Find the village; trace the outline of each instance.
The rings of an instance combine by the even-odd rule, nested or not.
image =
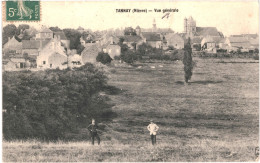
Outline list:
[[[107,53],[113,59],[118,56],[120,56],[122,51],[120,41],[123,41],[123,44],[128,46],[129,50],[135,50],[143,44],[145,44],[157,49],[161,50],[163,55],[168,55],[174,49],[180,50],[184,48],[184,45],[190,37],[193,53],[202,52],[210,54],[215,54],[221,51],[227,54],[239,52],[248,53],[258,53],[259,42],[259,38],[258,34],[250,34],[230,35],[229,37],[225,37],[221,31],[218,31],[217,27],[198,27],[194,18],[190,16],[189,18],[185,18],[183,25],[184,29],[182,33],[176,33],[172,28],[159,28],[156,24],[156,20],[154,19],[150,28],[142,28],[138,26],[134,28],[130,27],[122,29],[93,32],[80,27],[75,30],[78,37],[73,37],[72,34],[64,30],[42,26],[40,30],[29,27],[26,29],[22,29],[19,31],[19,35],[15,34],[7,40],[2,49],[3,59],[3,66],[2,67],[3,71],[11,71],[30,70],[35,71],[47,69],[61,69],[79,67],[88,62],[93,63],[97,62],[96,59],[100,52]],[[24,37],[24,35],[28,35],[31,37]]]

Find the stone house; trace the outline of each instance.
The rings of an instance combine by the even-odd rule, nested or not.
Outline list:
[[[9,53],[18,54],[16,53],[21,54],[22,52],[22,42],[17,41],[15,38],[15,37],[10,38],[12,39],[8,38],[8,42],[3,45],[3,55],[7,54],[5,53]]]
[[[98,56],[99,50],[98,46],[96,44],[92,43],[92,44],[90,43],[88,44],[86,44],[85,48],[81,53],[82,60],[83,64],[86,64],[88,62],[92,63],[96,63],[96,57]]]
[[[29,56],[38,56],[40,51],[51,41],[49,40],[22,40],[22,54],[23,54],[27,53]]]
[[[61,44],[61,43],[60,39],[55,36],[51,41],[49,41],[47,45],[40,51],[36,61],[37,63],[37,68],[44,69],[49,68],[53,69],[58,68],[62,69],[67,67],[67,65],[66,63],[68,59],[66,52],[64,48]]]
[[[70,40],[68,40],[63,31],[58,31],[60,32],[54,32],[54,36],[57,36],[58,39],[59,37],[62,44],[62,46],[66,47],[64,48],[70,49]]]
[[[184,47],[184,40],[179,34],[175,33],[170,33],[164,36],[167,43],[167,47],[172,46],[176,49],[183,49]]]
[[[11,58],[7,59],[4,59],[3,62],[3,70],[6,71],[15,71],[24,69],[30,67],[30,63],[23,58]]]
[[[114,59],[115,56],[120,56],[121,52],[121,47],[119,45],[113,44],[109,44],[107,47],[103,48],[103,52],[106,53],[108,53],[111,58]]]
[[[227,37],[224,42],[224,44],[228,45],[227,46],[227,50],[231,51],[234,50],[232,51],[236,51],[240,48],[244,50],[241,51],[249,51],[250,43],[248,39],[244,37]]]
[[[162,46],[162,40],[161,35],[153,32],[145,32],[141,33],[141,36],[145,43],[146,43],[151,46],[155,48],[161,48]]]
[[[134,49],[133,43],[134,44],[136,44],[136,48],[138,49],[138,46],[142,44],[144,42],[141,36],[133,35],[127,35],[123,37],[124,39],[123,45],[124,44],[126,44],[130,49]]]
[[[216,53],[216,50],[220,48],[221,48],[225,47],[223,46],[224,42],[224,38],[218,37],[207,36],[203,38],[201,42],[201,49],[206,51]]]

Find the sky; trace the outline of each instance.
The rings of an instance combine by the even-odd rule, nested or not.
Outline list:
[[[202,1],[198,2],[190,1],[170,1],[156,2],[152,1],[148,2],[140,1],[114,1],[110,2],[84,1],[41,1],[41,22],[35,23],[26,23],[38,28],[42,25],[45,25],[49,27],[53,26],[57,26],[61,28],[77,28],[80,26],[86,29],[99,30],[103,30],[111,28],[122,28],[130,26],[135,28],[138,24],[142,28],[151,28],[153,23],[154,18],[158,28],[171,28],[176,32],[183,32],[184,24],[183,26],[184,18],[192,16],[196,21],[197,27],[217,27],[218,30],[223,32],[226,37],[233,34],[250,33],[258,33],[259,25],[259,5],[257,1]],[[154,12],[146,13],[117,13],[115,9],[145,9],[149,10],[160,9],[178,9],[178,12],[172,12],[168,18],[161,19],[164,13],[160,12],[158,13]],[[4,22],[3,21],[3,27],[8,23]],[[14,23],[17,25],[22,23]]]

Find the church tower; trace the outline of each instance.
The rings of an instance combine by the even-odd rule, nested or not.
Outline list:
[[[154,18],[153,21],[153,27],[152,32],[156,32],[157,31],[156,22]]]
[[[187,33],[190,34],[195,34],[196,32],[196,21],[190,16],[188,20],[187,21]]]

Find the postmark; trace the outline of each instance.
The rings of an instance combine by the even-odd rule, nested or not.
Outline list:
[[[18,0],[16,1],[6,1],[5,8],[5,17],[6,21],[40,21],[40,16],[41,18],[40,11],[40,1],[28,1]]]

